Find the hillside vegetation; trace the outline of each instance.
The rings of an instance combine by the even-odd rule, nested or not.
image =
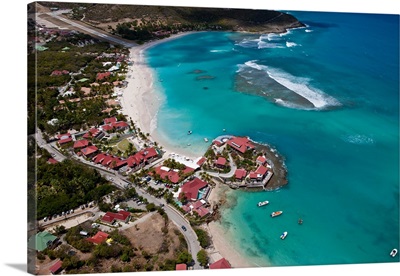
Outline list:
[[[40,4],[49,7],[68,8],[73,10],[71,17],[75,19],[79,19],[103,29],[116,32],[115,23],[121,24],[126,23],[131,30],[143,30],[143,28],[150,31],[170,31],[172,34],[178,27],[178,31],[213,29],[238,31],[260,32],[264,33],[275,32],[283,32],[290,28],[303,26],[304,25],[291,15],[277,11],[244,9],[216,8],[177,7],[163,6],[122,5],[110,4],[88,4],[40,2]]]

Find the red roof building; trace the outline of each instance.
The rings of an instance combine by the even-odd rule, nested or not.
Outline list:
[[[138,152],[133,155],[128,157],[127,162],[128,166],[131,167],[136,167],[142,164],[143,163],[149,163],[159,156],[159,155],[155,148],[147,148]]]
[[[202,157],[202,159],[201,157],[199,161],[197,161],[197,165],[199,165],[201,167],[207,159],[204,157]]]
[[[231,266],[229,262],[224,258],[221,259],[215,262],[209,266],[209,269],[224,269],[231,268]]]
[[[101,126],[101,129],[104,131],[108,132],[113,130],[113,127],[110,125],[105,125]]]
[[[98,73],[96,77],[96,80],[102,80],[110,76],[112,74],[109,72],[106,72],[102,73]]]
[[[112,224],[114,221],[115,220],[126,222],[129,220],[131,213],[126,211],[120,210],[118,213],[108,212],[102,217],[102,221],[107,223]]]
[[[68,143],[72,141],[72,138],[70,137],[68,138],[62,139],[58,141],[58,143],[60,146]]]
[[[176,270],[187,270],[187,265],[185,264],[176,264]]]
[[[58,161],[52,158],[49,158],[47,162],[51,164],[57,164],[58,162]]]
[[[233,137],[226,143],[230,146],[236,150],[242,153],[244,153],[248,150],[254,149],[255,147],[251,141],[246,137]]]
[[[89,145],[89,141],[85,139],[81,139],[83,140],[79,140],[75,141],[74,145],[73,146],[74,149],[78,149],[86,147]]]
[[[264,166],[262,166],[260,165],[255,172],[249,172],[251,173],[249,175],[250,179],[255,180],[253,179],[262,180],[264,178],[268,170],[268,168]]]
[[[262,175],[263,176],[267,173],[268,169],[267,167],[260,165],[262,166],[259,166],[255,172],[258,174]]]
[[[128,128],[129,128],[129,126],[126,122],[122,121],[117,122],[111,123],[111,125],[114,129],[119,130],[124,130]]]
[[[94,154],[98,151],[98,148],[96,146],[92,145],[93,146],[84,147],[86,148],[81,149],[82,154],[86,157],[89,157]]]
[[[237,169],[235,172],[235,178],[239,180],[243,180],[246,176],[247,175],[247,171],[244,169]]]
[[[104,135],[104,133],[99,129],[95,128],[91,128],[88,132],[83,135],[83,138],[88,139],[94,138],[101,139]]]
[[[55,264],[50,267],[49,270],[51,273],[52,274],[56,274],[62,270],[62,261],[60,260],[58,260]]]
[[[108,236],[109,236],[108,234],[101,231],[100,231],[96,233],[93,237],[87,238],[87,240],[96,244],[100,244],[106,240],[107,240]]]
[[[117,118],[116,117],[113,117],[109,118],[105,118],[104,120],[104,124],[109,124],[117,122]]]
[[[159,166],[155,168],[155,174],[159,175],[160,177],[161,178],[165,180],[169,180],[173,183],[175,184],[179,183],[180,179],[179,173],[176,171],[166,167],[162,166]]]
[[[267,160],[265,156],[258,156],[256,160],[256,163],[260,165],[264,165],[265,164]]]
[[[227,161],[226,158],[222,157],[219,157],[216,162],[217,163],[215,163],[217,167],[225,167]]]
[[[196,177],[194,179],[190,181],[185,183],[181,188],[181,192],[179,196],[180,197],[184,195],[185,195],[188,200],[193,201],[197,200],[199,191],[200,190],[208,186],[208,183],[203,181]]]
[[[57,76],[69,74],[69,71],[65,70],[59,71],[61,70],[54,70],[51,74],[51,76]]]
[[[210,214],[210,213],[209,209],[208,209],[204,207],[201,207],[193,210],[201,217],[203,217],[209,214]]]
[[[215,145],[218,147],[222,147],[220,146],[224,145],[224,143],[218,140],[214,140],[213,143]]]

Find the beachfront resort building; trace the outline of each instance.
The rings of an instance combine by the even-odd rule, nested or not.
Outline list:
[[[254,150],[255,148],[254,144],[252,143],[248,137],[233,137],[227,141],[227,144],[232,148],[242,154],[243,154],[249,150]]]
[[[208,183],[196,177],[191,180],[183,184],[181,188],[179,190],[179,197],[180,199],[184,197],[189,201],[195,201],[199,199],[206,198],[208,194],[209,190]]]

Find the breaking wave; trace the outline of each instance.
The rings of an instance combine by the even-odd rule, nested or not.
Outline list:
[[[326,94],[322,91],[310,85],[310,80],[306,78],[298,77],[292,75],[288,73],[281,70],[264,65],[259,65],[253,60],[245,63],[244,65],[257,70],[261,70],[267,73],[269,77],[286,88],[304,98],[313,104],[316,109],[322,109],[326,108],[330,106],[339,106],[340,104],[336,99]]]

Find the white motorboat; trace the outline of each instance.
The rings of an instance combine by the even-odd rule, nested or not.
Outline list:
[[[261,201],[263,202],[258,202],[257,205],[259,207],[264,206],[270,203],[268,202],[270,201]]]
[[[193,133],[192,132],[190,129],[187,134],[189,135]]]
[[[274,211],[276,212],[272,212],[270,216],[273,217],[275,217],[280,215],[284,212],[282,211]]]
[[[205,140],[203,141],[208,142],[208,139],[206,138],[203,139]]]
[[[285,233],[284,231],[280,237],[282,240],[285,239],[288,233],[286,230]]]
[[[392,257],[395,257],[397,255],[398,251],[395,247],[390,253],[391,258]]]

